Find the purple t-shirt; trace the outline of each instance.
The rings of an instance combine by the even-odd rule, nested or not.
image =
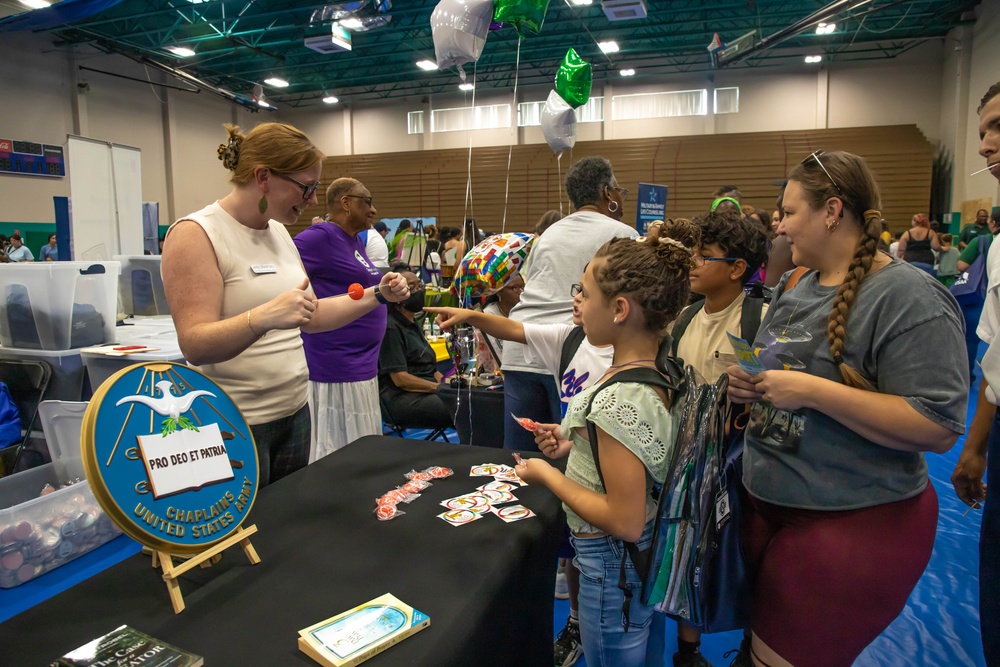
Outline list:
[[[317,334],[302,333],[310,380],[315,382],[334,383],[366,381],[377,377],[379,350],[386,328],[387,310],[381,307],[336,330]],[[298,234],[294,240],[312,287],[318,298],[345,294],[351,284],[358,283],[366,288],[379,284],[382,275],[371,263],[366,254],[365,245],[359,238],[350,235],[334,223],[322,222],[313,225]]]

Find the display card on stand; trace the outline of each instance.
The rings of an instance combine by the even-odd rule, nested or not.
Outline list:
[[[95,393],[84,416],[81,442],[84,467],[95,497],[110,517],[127,534],[153,551],[153,566],[160,567],[176,614],[185,608],[177,577],[196,566],[209,567],[226,548],[239,544],[252,565],[261,562],[249,540],[257,526],[243,526],[256,498],[259,468],[255,444],[250,429],[238,407],[213,381],[190,367],[172,363],[156,362],[130,366],[110,377]],[[175,567],[172,555],[192,556],[182,564]]]

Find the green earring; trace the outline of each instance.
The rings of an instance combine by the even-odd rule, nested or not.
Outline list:
[[[262,195],[262,196],[258,203],[258,208],[259,212],[263,215],[266,211],[268,207],[268,203],[266,197],[266,195]]]

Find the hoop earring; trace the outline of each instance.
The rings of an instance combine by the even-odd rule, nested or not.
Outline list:
[[[616,212],[620,209],[620,205],[615,200],[611,200],[608,206],[608,210],[612,213]],[[614,204],[614,208],[611,207],[611,204]]]
[[[258,209],[260,214],[263,215],[266,211],[268,207],[268,202],[266,198],[266,195],[262,195],[262,196],[258,203]]]
[[[839,220],[831,224],[827,223],[827,228],[829,235],[832,235],[839,225]]]
[[[618,324],[618,319],[616,316],[613,320],[613,324]]]

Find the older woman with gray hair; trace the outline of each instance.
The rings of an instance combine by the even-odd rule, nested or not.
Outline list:
[[[529,261],[522,273],[525,283],[520,303],[509,312],[510,319],[524,323],[571,323],[573,308],[572,285],[578,281],[588,263],[601,245],[615,237],[638,237],[637,231],[621,222],[628,190],[620,186],[614,175],[611,163],[603,157],[592,156],[578,160],[566,174],[566,191],[575,211],[554,223],[535,241]],[[534,436],[518,426],[511,413],[545,423],[561,422],[560,396],[576,394],[576,385],[558,387],[554,378],[538,361],[526,355],[526,346],[509,342],[505,344],[502,367],[505,375],[505,449],[536,450]]]

